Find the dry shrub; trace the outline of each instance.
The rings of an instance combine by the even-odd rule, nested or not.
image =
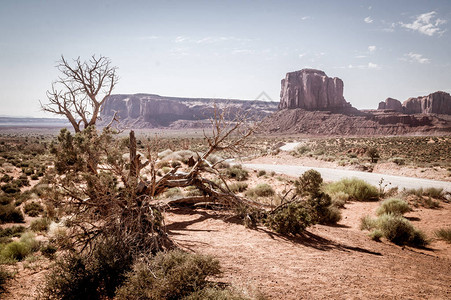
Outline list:
[[[391,198],[383,201],[377,210],[376,214],[379,215],[386,214],[390,213],[396,215],[402,215],[410,211],[411,210],[407,202],[403,200],[396,198]]]
[[[429,243],[424,233],[417,229],[405,218],[400,215],[390,214],[383,214],[376,219],[372,219],[367,216],[361,219],[361,229],[371,230],[373,229],[379,231],[375,233],[375,231],[369,235],[381,235],[390,241],[398,245],[410,245],[416,247],[424,247]]]
[[[447,243],[451,243],[451,228],[444,228],[437,230],[435,233],[436,236],[441,239],[446,241]]]
[[[346,178],[339,181],[330,184],[325,187],[325,190],[328,194],[333,195],[337,193],[342,192],[348,194],[350,199],[358,201],[370,201],[377,200],[379,196],[378,189],[374,186],[369,184],[362,180],[355,178]]]
[[[247,180],[249,176],[248,172],[244,169],[243,169],[241,165],[234,165],[231,167],[226,169],[225,172],[225,173],[228,177],[232,179],[236,179],[238,181],[243,181]]]
[[[268,184],[264,183],[260,183],[262,184],[259,184],[255,187],[246,191],[246,196],[251,197],[266,197],[273,196],[275,193],[274,189]]]
[[[209,256],[204,256],[197,254],[191,254],[178,250],[174,250],[166,253],[161,252],[147,262],[140,262],[135,264],[133,271],[129,273],[123,286],[118,289],[117,295],[117,299],[180,299],[196,292],[200,291],[208,285],[207,276],[212,276],[220,274],[220,267],[218,261]]]

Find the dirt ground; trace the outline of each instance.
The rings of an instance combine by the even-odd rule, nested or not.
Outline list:
[[[366,232],[359,229],[360,217],[367,214],[373,215],[379,202],[354,202],[346,205],[341,222],[335,227],[316,225],[309,228],[303,236],[291,238],[283,237],[264,228],[248,229],[222,214],[206,210],[193,211],[184,209],[167,212],[169,234],[181,247],[187,250],[212,255],[219,259],[224,270],[224,274],[220,280],[249,291],[259,290],[270,299],[451,299],[451,246],[442,241],[434,239],[428,249],[419,249],[397,246],[386,241],[379,242],[371,241]],[[407,215],[417,227],[424,230],[431,239],[436,228],[451,226],[451,204],[444,203],[441,209],[417,209]]]
[[[421,178],[428,179],[446,181],[451,181],[449,170],[440,167],[428,168],[417,168],[406,166],[400,166],[392,162],[376,163],[373,170],[374,173]],[[296,165],[316,167],[330,168],[354,170],[359,170],[357,166],[351,165],[341,166],[336,162],[325,161],[309,157],[294,157],[286,152],[282,152],[276,155],[270,155],[256,158],[245,162],[252,164],[287,164],[288,161],[290,165]]]

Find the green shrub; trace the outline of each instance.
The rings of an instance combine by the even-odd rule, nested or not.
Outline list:
[[[0,237],[17,237],[21,235],[25,230],[26,228],[23,226],[18,226],[16,225],[14,226],[2,229],[0,229]]]
[[[335,224],[339,222],[342,218],[342,216],[341,212],[338,207],[331,205],[329,206],[328,206],[324,213],[324,214],[320,220],[319,219],[319,223],[324,224]]]
[[[446,241],[447,243],[451,243],[451,228],[444,228],[437,230],[435,233],[436,236],[441,239]]]
[[[26,243],[17,241],[13,241],[5,245],[0,252],[0,256],[4,259],[6,260],[19,261],[23,260],[27,255],[31,253],[31,249],[30,248]]]
[[[444,193],[443,188],[437,188],[431,187],[429,188],[428,188],[423,191],[423,195],[426,196],[437,199],[443,199],[444,197]]]
[[[93,253],[81,255],[74,252],[69,252],[56,262],[47,276],[45,285],[41,293],[41,298],[47,299],[112,299],[118,287],[124,282],[126,274],[131,270],[132,263],[131,248],[121,241],[104,240],[102,241],[96,241],[93,248]]]
[[[391,214],[382,214],[378,219],[378,227],[381,231],[384,237],[396,244],[400,245],[409,244],[416,246],[424,246],[428,243],[423,233],[414,228],[412,224],[406,219],[404,217]]]
[[[1,190],[5,192],[7,194],[15,194],[20,192],[20,186],[19,186],[14,182],[10,182],[12,183],[8,183],[1,186]]]
[[[295,235],[303,232],[306,228],[314,223],[311,213],[310,209],[303,200],[302,202],[295,201],[290,203],[276,211],[269,214],[265,221],[267,226],[279,233],[284,234],[290,234]]]
[[[320,173],[316,170],[310,169],[302,174],[299,178],[295,183],[296,191],[297,194],[302,195],[315,195],[319,193],[323,180]]]
[[[344,208],[347,201],[348,201],[349,197],[349,195],[343,192],[338,192],[332,195],[331,194],[332,200],[332,205],[338,208]]]
[[[231,192],[236,193],[245,191],[248,187],[248,184],[243,182],[236,182],[228,185],[230,189]]]
[[[7,205],[0,205],[0,223],[23,223],[24,221],[24,217],[21,211],[17,209],[11,204]]]
[[[345,193],[349,195],[350,199],[358,201],[368,201],[377,200],[379,196],[378,189],[374,186],[369,184],[362,180],[355,178],[346,178],[336,182],[332,183],[326,186],[325,191],[332,196],[337,193],[341,192]]]
[[[362,217],[361,216],[360,223],[360,229],[363,230],[371,230],[377,227],[377,220],[374,219],[367,215]]]
[[[129,273],[124,285],[119,288],[117,294],[116,299],[126,299],[180,299],[200,290],[207,286],[207,276],[212,276],[220,274],[220,269],[219,262],[211,257],[197,254],[191,254],[178,250],[174,250],[166,253],[160,252],[146,264],[142,262],[135,264],[133,272]]]
[[[405,213],[410,211],[410,207],[409,207],[408,203],[403,200],[396,198],[391,198],[383,201],[377,210],[376,214],[379,215],[386,214],[390,213],[396,215],[402,215]]]
[[[48,230],[50,224],[50,220],[46,218],[41,218],[34,220],[30,225],[30,229],[35,232],[44,232]]]
[[[369,235],[372,240],[377,241],[381,241],[379,240],[383,237],[383,233],[378,229],[375,229],[371,231]]]
[[[272,196],[276,193],[275,192],[271,186],[265,183],[260,183],[262,184],[259,184],[255,187],[251,189],[250,189],[246,192],[246,196],[251,197],[267,197]]]
[[[13,200],[13,198],[9,195],[5,194],[1,194],[0,197],[0,205],[6,205],[10,204]]]
[[[248,179],[249,175],[247,171],[243,169],[241,165],[233,165],[232,167],[228,168],[225,170],[225,174],[230,178],[235,179],[238,181],[244,181]]]
[[[257,177],[260,177],[266,175],[266,171],[264,170],[259,170],[257,173]]]
[[[29,202],[24,205],[24,212],[30,216],[32,217],[36,217],[40,215],[44,210],[44,209],[41,204],[40,204],[36,202],[32,201],[33,202]]]
[[[69,300],[86,299],[88,300],[101,299],[97,281],[91,270],[88,268],[86,259],[72,251],[56,262],[51,271],[46,277],[46,282],[40,296],[44,299],[64,299]]]

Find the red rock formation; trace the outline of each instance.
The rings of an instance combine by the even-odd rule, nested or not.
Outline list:
[[[404,109],[403,106],[399,100],[391,98],[388,98],[384,101],[386,102],[380,102],[379,105],[378,109],[380,110],[381,109],[393,110],[399,112],[403,112]]]
[[[427,114],[446,114],[451,115],[451,95],[448,93],[440,91],[425,96],[414,98],[410,98],[403,103],[405,113],[416,114],[420,113]]]
[[[279,106],[280,109],[291,108],[301,108],[311,110],[332,110],[346,108],[352,106],[343,98],[343,81],[337,77],[333,78],[328,77],[323,71],[312,69],[303,69],[303,70],[287,73],[285,78],[281,82],[281,98]]]

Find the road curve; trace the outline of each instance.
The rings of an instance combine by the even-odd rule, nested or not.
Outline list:
[[[245,164],[243,166],[250,169],[263,169],[267,171],[274,171],[278,173],[294,176],[299,176],[309,169],[314,169],[321,173],[321,175],[325,181],[337,181],[343,178],[350,178],[355,177],[363,180],[373,185],[378,186],[382,177],[384,179],[383,184],[389,184],[386,188],[397,187],[400,189],[410,189],[427,188],[431,187],[436,188],[443,188],[444,191],[451,193],[451,182],[433,180],[410,177],[398,176],[349,170],[301,166],[262,164]]]

